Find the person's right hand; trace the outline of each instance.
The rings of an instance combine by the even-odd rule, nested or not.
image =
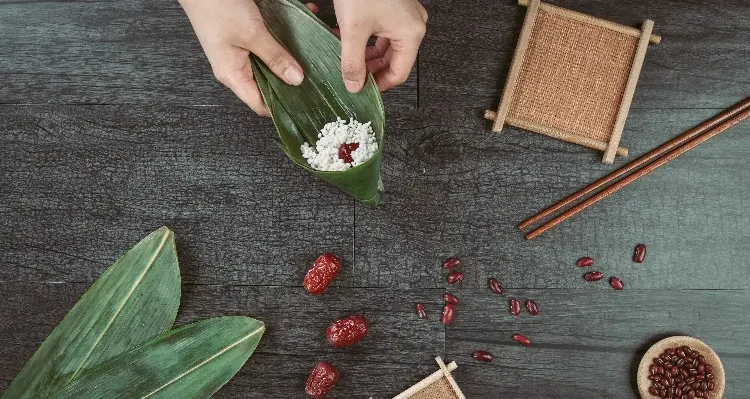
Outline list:
[[[334,0],[335,11],[340,30],[342,46],[342,75],[349,92],[358,92],[363,87],[368,69],[373,75],[380,91],[388,90],[406,81],[416,60],[419,47],[426,31],[427,12],[418,0]],[[371,36],[378,37],[373,47],[366,47]]]
[[[219,81],[228,87],[245,103],[259,115],[265,116],[269,115],[254,77],[249,57],[250,52],[259,57],[277,76],[290,85],[300,85],[304,78],[304,73],[297,61],[275,40],[267,30],[257,7],[252,0],[180,0],[180,3],[187,14],[212,68],[214,74]]]

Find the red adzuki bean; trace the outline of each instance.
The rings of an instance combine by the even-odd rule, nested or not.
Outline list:
[[[593,265],[594,263],[594,259],[590,257],[584,257],[577,260],[576,265],[579,267],[588,267]]]
[[[442,316],[442,320],[441,320],[444,325],[448,325],[451,324],[454,318],[454,306],[451,304],[445,304],[443,308]]]
[[[510,306],[510,313],[515,316],[518,316],[520,313],[520,302],[515,298],[510,298],[509,302]]]
[[[623,282],[618,278],[613,276],[611,276],[609,281],[610,285],[616,290],[623,290],[624,286]]]
[[[593,271],[595,272],[589,272],[584,274],[584,279],[591,282],[600,280],[604,277],[603,273],[598,271]]]
[[[635,246],[633,257],[633,261],[637,263],[641,263],[644,261],[646,254],[646,245],[641,243],[640,243]]]
[[[447,270],[448,270],[452,269],[460,264],[460,259],[456,258],[447,258],[443,263],[443,268]]]
[[[658,357],[653,359],[648,377],[652,382],[648,392],[662,398],[707,398],[714,389],[713,381],[714,376],[708,372],[710,365],[706,363],[704,358],[688,346],[667,349]]]
[[[503,293],[504,289],[504,288],[501,282],[494,278],[490,278],[489,280],[488,278],[488,285],[491,291],[499,295]]]
[[[448,293],[444,293],[443,298],[444,298],[444,302],[447,303],[454,305],[457,305],[459,301],[457,297],[455,295]]]
[[[512,336],[512,339],[516,342],[517,342],[526,346],[531,346],[531,340],[522,334],[517,333]]]
[[[417,303],[416,306],[416,313],[420,319],[425,319],[428,317],[427,316],[424,305],[420,303]]]
[[[447,280],[450,285],[453,285],[460,282],[464,279],[464,273],[462,272],[452,272],[448,274]]]
[[[528,311],[532,316],[536,316],[539,312],[538,307],[535,301],[530,299],[525,302],[526,307]]]
[[[485,351],[475,351],[472,356],[475,360],[480,361],[486,362],[490,362],[494,359],[494,355],[489,352]]]

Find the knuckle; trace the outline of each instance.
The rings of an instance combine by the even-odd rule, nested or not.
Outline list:
[[[407,73],[404,73],[396,74],[393,80],[393,81],[396,85],[400,85],[404,83],[408,80],[409,75],[408,71]]]
[[[419,7],[419,12],[423,22],[426,23],[428,19],[429,16],[428,13],[425,8],[421,5]]]
[[[286,59],[283,53],[279,51],[275,51],[269,56],[268,61],[268,67],[274,70],[278,70],[284,66],[286,62]]]
[[[359,76],[363,71],[363,67],[352,62],[347,62],[343,64],[342,69],[342,73],[347,77],[359,77]]]
[[[259,28],[258,30],[257,24],[250,24],[250,26],[245,27],[243,30],[241,35],[243,40],[251,41],[257,37],[259,33]]]
[[[250,18],[250,23],[244,24],[242,33],[243,37],[248,38],[255,38],[267,30],[266,29],[262,17],[259,15],[255,15]]]
[[[417,22],[410,24],[407,28],[407,36],[418,39],[422,39],[426,33],[426,24],[423,22]]]
[[[394,86],[400,85],[407,81],[410,74],[410,70],[402,71],[397,71],[391,70],[387,77],[387,81]]]

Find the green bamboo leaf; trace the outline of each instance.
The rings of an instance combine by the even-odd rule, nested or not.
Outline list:
[[[230,379],[245,363],[257,346],[265,329],[263,322],[246,317],[220,317],[189,324],[158,336],[127,352],[83,373],[53,398],[58,399],[108,399],[163,398],[186,399],[208,398]]]
[[[359,93],[353,94],[347,91],[341,76],[341,43],[320,20],[297,0],[256,0],[270,33],[298,60],[305,71],[305,79],[300,86],[290,86],[274,75],[260,59],[252,55],[253,70],[265,102],[268,107],[279,135],[281,149],[299,166],[334,185],[368,205],[377,205],[381,192],[380,171],[385,134],[384,106],[373,78],[369,73],[365,86]],[[327,123],[336,121],[338,117],[346,120],[353,118],[363,122],[371,122],[379,145],[377,153],[369,160],[363,164],[343,172],[323,172],[312,169],[302,156],[300,146],[306,142],[314,146],[319,131]]]
[[[95,366],[132,347],[169,329],[174,322],[180,301],[180,275],[172,231],[163,226],[145,238],[108,268],[102,275],[87,291],[43,343],[10,385],[2,398],[46,398],[76,377],[83,369]]]

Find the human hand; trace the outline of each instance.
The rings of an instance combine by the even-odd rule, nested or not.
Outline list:
[[[268,116],[269,112],[265,105],[254,77],[249,56],[251,52],[260,58],[277,76],[290,85],[300,85],[305,77],[299,64],[271,35],[266,28],[256,4],[250,0],[180,0],[180,3],[187,14],[216,77],[221,83],[228,87],[245,103],[259,115]],[[315,6],[308,5],[311,10]]]
[[[418,0],[333,0],[342,43],[342,75],[347,88],[351,92],[358,92],[363,87],[368,69],[374,75],[379,91],[388,90],[406,81],[415,62],[420,44],[426,31],[427,12]],[[368,48],[367,43],[371,36],[377,36],[375,45]]]

